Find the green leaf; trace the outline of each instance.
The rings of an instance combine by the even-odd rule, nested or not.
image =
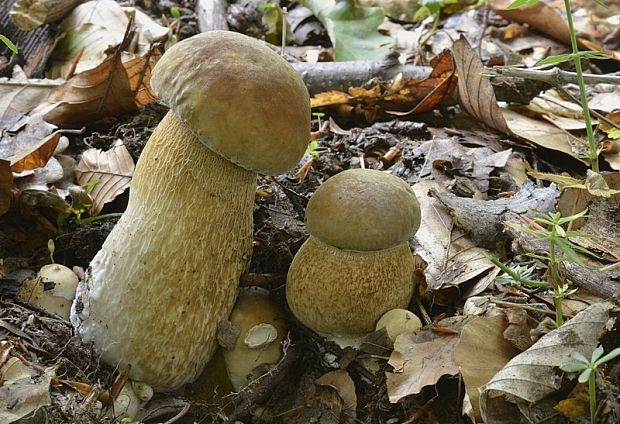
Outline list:
[[[393,44],[392,38],[379,33],[377,28],[384,22],[385,16],[380,8],[374,7],[354,7],[352,0],[344,0],[336,2],[335,0],[300,0],[300,4],[308,8],[323,25],[327,31],[334,47],[334,57],[336,61],[347,61],[380,59],[386,55]]]
[[[507,10],[510,10],[518,8],[524,6],[530,6],[535,4],[539,2],[539,0],[515,0],[514,2],[510,4],[507,8]]]
[[[542,66],[556,64],[574,60],[575,55],[571,53],[550,56],[538,62],[536,66]],[[610,59],[609,55],[605,53],[596,51],[579,51],[576,56],[582,59],[590,59],[603,60]]]
[[[593,370],[591,368],[587,368],[579,375],[578,380],[580,383],[584,383],[587,382],[591,375]]]
[[[578,372],[582,371],[587,368],[587,365],[585,364],[580,363],[576,362],[570,362],[559,367],[561,369],[566,372]]]
[[[12,52],[16,54],[18,53],[18,49],[17,48],[10,39],[5,36],[1,34],[0,35],[0,41],[2,41]]]
[[[616,358],[614,357],[620,356],[620,347],[618,348],[616,348],[606,355],[601,358],[597,361],[597,364],[601,364],[606,362],[610,360]]]
[[[575,361],[586,364],[586,365],[589,364],[589,360],[581,353],[576,351],[572,353],[571,356]]]
[[[603,347],[602,346],[598,346],[593,352],[591,356],[591,360],[590,361],[592,364],[597,362],[598,359],[603,355],[604,351]]]
[[[178,7],[174,6],[170,8],[170,12],[171,16],[175,18],[175,19],[179,19],[181,16],[181,14]]]

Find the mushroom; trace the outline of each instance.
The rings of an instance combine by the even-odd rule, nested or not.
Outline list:
[[[414,290],[414,261],[407,241],[418,229],[421,221],[419,204],[411,187],[399,178],[380,171],[356,169],[345,171],[332,177],[319,187],[309,202],[306,212],[306,226],[310,235],[295,256],[288,273],[286,287],[286,298],[292,312],[300,322],[316,332],[333,340],[343,346],[357,346],[365,334],[373,331],[379,318],[390,309],[407,307]]]
[[[389,340],[393,344],[398,336],[403,333],[412,333],[417,331],[423,327],[421,320],[412,312],[408,310],[400,308],[396,308],[389,311],[382,315],[375,327],[375,331],[381,330],[383,328],[385,329]]]
[[[21,298],[31,303],[38,305],[47,311],[58,315],[67,320],[69,319],[71,305],[74,299],[79,279],[73,271],[64,265],[56,264],[43,265],[35,277],[30,279],[25,280],[19,294]]]
[[[156,390],[170,390],[196,378],[216,349],[216,326],[229,315],[234,304],[239,277],[246,268],[252,252],[252,213],[257,173],[278,174],[292,168],[302,156],[308,144],[310,127],[309,95],[301,78],[283,58],[256,40],[240,34],[224,31],[213,31],[191,37],[170,48],[154,67],[151,80],[153,88],[171,109],[152,134],[136,166],[127,209],[92,261],[72,308],[71,321],[84,342],[91,343],[105,362],[123,368],[130,366],[130,378],[148,383]]]
[[[229,319],[233,326],[238,332],[233,345],[222,350],[229,378],[235,390],[239,391],[241,389],[276,365],[283,355],[283,349],[282,342],[286,333],[286,327],[284,319],[285,313],[271,298],[267,290],[257,287],[248,287],[241,290]]]

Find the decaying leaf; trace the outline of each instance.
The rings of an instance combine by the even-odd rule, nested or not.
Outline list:
[[[9,14],[14,24],[22,31],[28,31],[36,28],[46,23],[57,21],[67,14],[75,6],[82,0],[17,0],[13,5]]]
[[[377,84],[368,89],[359,87],[350,87],[347,93],[339,91],[331,91],[317,94],[310,100],[313,108],[330,106],[335,108],[340,115],[345,117],[362,116],[369,123],[386,114],[395,115],[405,115],[413,113],[419,113],[435,109],[446,97],[450,96],[457,83],[452,57],[448,52],[444,52],[432,61],[433,68],[430,75],[425,80],[404,80],[401,74],[389,82]]]
[[[0,373],[3,383],[0,389],[0,422],[8,424],[16,421],[43,406],[51,404],[50,391],[50,382],[55,373],[53,368],[48,368],[41,374],[33,369],[24,364],[17,357],[11,357],[7,361],[0,369]]]
[[[23,152],[18,156],[9,158],[12,163],[11,167],[13,172],[20,173],[43,167],[44,167],[52,156],[57,146],[61,136],[60,132],[54,132],[40,141],[40,142],[30,147],[33,149],[28,152]]]
[[[547,122],[534,119],[504,108],[499,108],[491,85],[486,76],[482,75],[483,68],[482,62],[463,36],[462,37],[454,43],[453,51],[455,63],[459,76],[459,97],[460,103],[464,110],[488,126],[509,135],[515,136],[542,147],[563,152],[585,163],[581,156],[587,152],[587,145],[585,141],[572,136],[565,131]]]
[[[479,388],[485,384],[511,359],[519,353],[504,337],[503,333],[507,327],[507,323],[501,315],[492,317],[482,316],[474,319],[466,324],[461,331],[460,340],[454,352],[454,357],[459,366],[476,420],[481,421],[479,406]]]
[[[519,417],[514,415],[516,411],[515,404],[522,403],[528,405],[536,403],[560,388],[562,377],[562,372],[559,367],[571,361],[571,353],[578,352],[588,358],[599,343],[599,339],[605,330],[611,312],[614,307],[610,302],[596,303],[577,315],[559,328],[545,335],[529,349],[513,358],[492,378],[490,382],[481,388],[480,405],[483,421],[488,422],[496,422],[509,423],[518,422]]]
[[[13,182],[13,178],[12,171],[10,166],[10,162],[5,160],[0,159],[0,216],[7,212],[9,209],[16,190]]]
[[[494,268],[493,264],[484,257],[486,250],[478,247],[459,229],[455,227],[453,219],[448,210],[428,193],[432,189],[442,191],[436,181],[424,180],[414,185],[413,189],[420,203],[421,213],[423,223],[413,239],[413,251],[428,264],[424,272],[429,290],[436,290],[440,288],[456,286],[480,276]]]
[[[60,102],[57,107],[44,116],[46,121],[62,127],[77,127],[104,124],[112,118],[138,112],[126,69],[121,62],[120,53],[116,52],[110,56],[97,67],[77,75],[70,79],[52,93],[49,102]]]
[[[415,333],[404,333],[398,336],[394,344],[394,350],[388,362],[394,368],[394,372],[386,372],[386,381],[389,400],[394,403],[407,396],[419,393],[426,386],[435,384],[443,375],[457,375],[460,369],[454,359],[454,350],[460,340],[458,334],[438,334],[426,328]]]
[[[110,202],[129,187],[134,168],[134,163],[129,153],[123,143],[119,139],[111,149],[105,152],[98,149],[90,149],[84,152],[76,169],[76,176],[79,184],[87,187],[87,192],[93,198],[93,203],[90,209],[90,215],[97,215],[106,203]]]
[[[355,392],[355,386],[353,381],[346,370],[341,369],[325,373],[314,382],[319,385],[332,387],[337,391],[343,402],[343,409],[342,414],[346,415],[348,420],[354,420],[356,416],[357,402],[357,396]]]

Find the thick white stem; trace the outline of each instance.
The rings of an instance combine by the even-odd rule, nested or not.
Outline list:
[[[217,324],[228,317],[234,303],[239,278],[251,257],[252,227],[252,208],[256,185],[256,174],[235,165],[206,148],[173,113],[169,112],[154,132],[140,158],[133,177],[129,202],[127,209],[91,263],[88,277],[80,286],[72,310],[72,322],[85,342],[92,342],[104,361],[114,366],[124,367],[131,365],[130,376],[161,390],[172,389],[194,379],[209,360],[215,348]]]

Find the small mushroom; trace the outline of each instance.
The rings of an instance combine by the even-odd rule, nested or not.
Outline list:
[[[383,328],[386,330],[388,338],[393,344],[398,336],[403,333],[410,333],[418,331],[423,326],[421,320],[412,312],[406,309],[396,308],[385,313],[379,320],[376,325],[375,330],[377,331]]]
[[[166,51],[153,69],[151,83],[160,98],[172,108],[152,134],[135,168],[127,209],[92,261],[85,280],[78,287],[78,295],[72,309],[71,322],[84,342],[91,343],[105,362],[119,368],[130,368],[129,378],[148,383],[156,390],[172,390],[196,378],[215,351],[217,324],[228,317],[234,304],[239,278],[247,266],[252,252],[252,215],[257,173],[274,175],[291,169],[302,156],[308,144],[310,128],[309,96],[302,79],[282,57],[253,38],[227,31],[211,31],[183,40]]]
[[[414,290],[414,263],[408,240],[420,226],[420,210],[418,201],[411,187],[401,179],[381,171],[356,169],[342,172],[326,181],[311,198],[306,211],[306,225],[310,235],[295,256],[287,275],[286,296],[292,312],[304,325],[342,345],[358,345],[364,335],[374,330],[376,322],[387,310],[407,307]]]
[[[65,266],[58,264],[49,264],[42,267],[37,275],[33,278],[25,280],[20,292],[20,297],[29,302],[38,305],[49,312],[57,314],[67,320],[69,319],[71,305],[74,299],[79,279],[73,271]]]
[[[236,339],[230,349],[222,349],[229,378],[235,390],[240,390],[253,380],[262,375],[278,363],[283,354],[282,342],[286,333],[286,327],[284,319],[285,314],[281,307],[271,299],[268,290],[256,287],[249,287],[241,290],[238,298],[229,320],[238,331]]]

